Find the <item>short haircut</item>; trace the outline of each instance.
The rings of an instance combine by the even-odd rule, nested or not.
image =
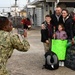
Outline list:
[[[45,17],[52,17],[50,15],[46,15]]]
[[[0,29],[1,31],[4,27],[5,26],[9,24],[9,21],[7,17],[1,16],[0,17]]]
[[[62,9],[60,6],[55,7],[57,8],[61,8]]]

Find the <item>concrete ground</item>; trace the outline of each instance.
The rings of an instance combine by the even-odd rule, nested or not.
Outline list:
[[[42,69],[42,67],[44,63],[44,50],[43,45],[40,41],[40,28],[34,28],[36,29],[30,30],[28,32],[28,40],[31,46],[29,51],[25,53],[17,51],[18,50],[14,50],[14,52],[12,56],[9,60],[7,64],[8,71],[12,74],[10,75],[75,75],[75,71],[72,70],[65,67],[59,67],[59,69],[52,71],[44,69]]]

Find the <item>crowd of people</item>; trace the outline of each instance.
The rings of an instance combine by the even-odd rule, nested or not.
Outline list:
[[[67,42],[72,42],[73,45],[74,41],[75,32],[73,31],[75,31],[74,27],[75,29],[74,25],[75,26],[74,22],[75,24],[75,17],[72,17],[69,13],[67,9],[61,9],[61,7],[56,7],[55,12],[54,14],[50,15],[46,15],[45,17],[45,21],[42,23],[41,28],[41,42],[43,42],[45,53],[49,51],[50,50],[51,50],[52,43],[52,39],[67,40],[69,41]]]
[[[56,7],[55,12],[54,14],[50,15],[46,15],[45,17],[45,21],[42,23],[41,28],[41,40],[44,44],[45,52],[48,51],[51,45],[50,43],[52,42],[50,41],[52,38],[59,39],[63,39],[61,40],[68,39],[66,40],[74,42],[74,29],[75,31],[74,26],[74,20],[73,19],[75,18],[72,18],[67,9],[61,9],[61,7]]]
[[[51,45],[53,37],[55,39],[65,40],[67,39],[68,41],[72,41],[72,43],[74,42],[75,28],[74,30],[75,26],[74,25],[75,21],[75,17],[72,18],[67,9],[61,9],[60,7],[56,7],[55,12],[54,14],[50,15],[46,15],[45,17],[45,21],[42,23],[41,28],[41,41],[42,41],[44,45],[45,53],[48,52],[49,49],[51,49]],[[13,27],[12,28],[12,24],[10,20],[6,17],[0,16],[0,75],[9,75],[6,69],[6,65],[7,61],[11,56],[13,52],[14,49],[16,49],[20,51],[26,52],[30,47],[30,46],[29,42],[24,38],[27,37],[27,33],[26,30],[24,30],[23,37],[22,36],[18,34],[14,34],[14,36],[11,32]],[[24,26],[24,29],[27,29],[31,27],[31,21],[27,18],[23,18],[21,22]]]

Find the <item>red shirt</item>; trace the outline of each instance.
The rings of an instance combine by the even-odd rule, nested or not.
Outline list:
[[[26,26],[31,25],[31,21],[30,21],[26,19],[22,19],[21,23],[26,25],[28,25]]]
[[[52,37],[52,25],[51,24],[49,25],[48,23],[48,36],[51,37]]]
[[[22,19],[21,22],[22,24],[26,24],[26,19]]]
[[[28,25],[26,26],[31,25],[31,21],[26,20],[26,25]]]

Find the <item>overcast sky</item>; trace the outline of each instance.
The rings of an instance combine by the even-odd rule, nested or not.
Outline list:
[[[6,11],[10,10],[8,9],[10,8],[1,8],[4,7],[11,7],[13,4],[14,6],[15,0],[0,0],[0,12],[4,9]],[[24,7],[26,5],[27,1],[28,0],[17,0],[17,5],[18,3],[19,7]],[[32,1],[34,0],[29,0]]]

